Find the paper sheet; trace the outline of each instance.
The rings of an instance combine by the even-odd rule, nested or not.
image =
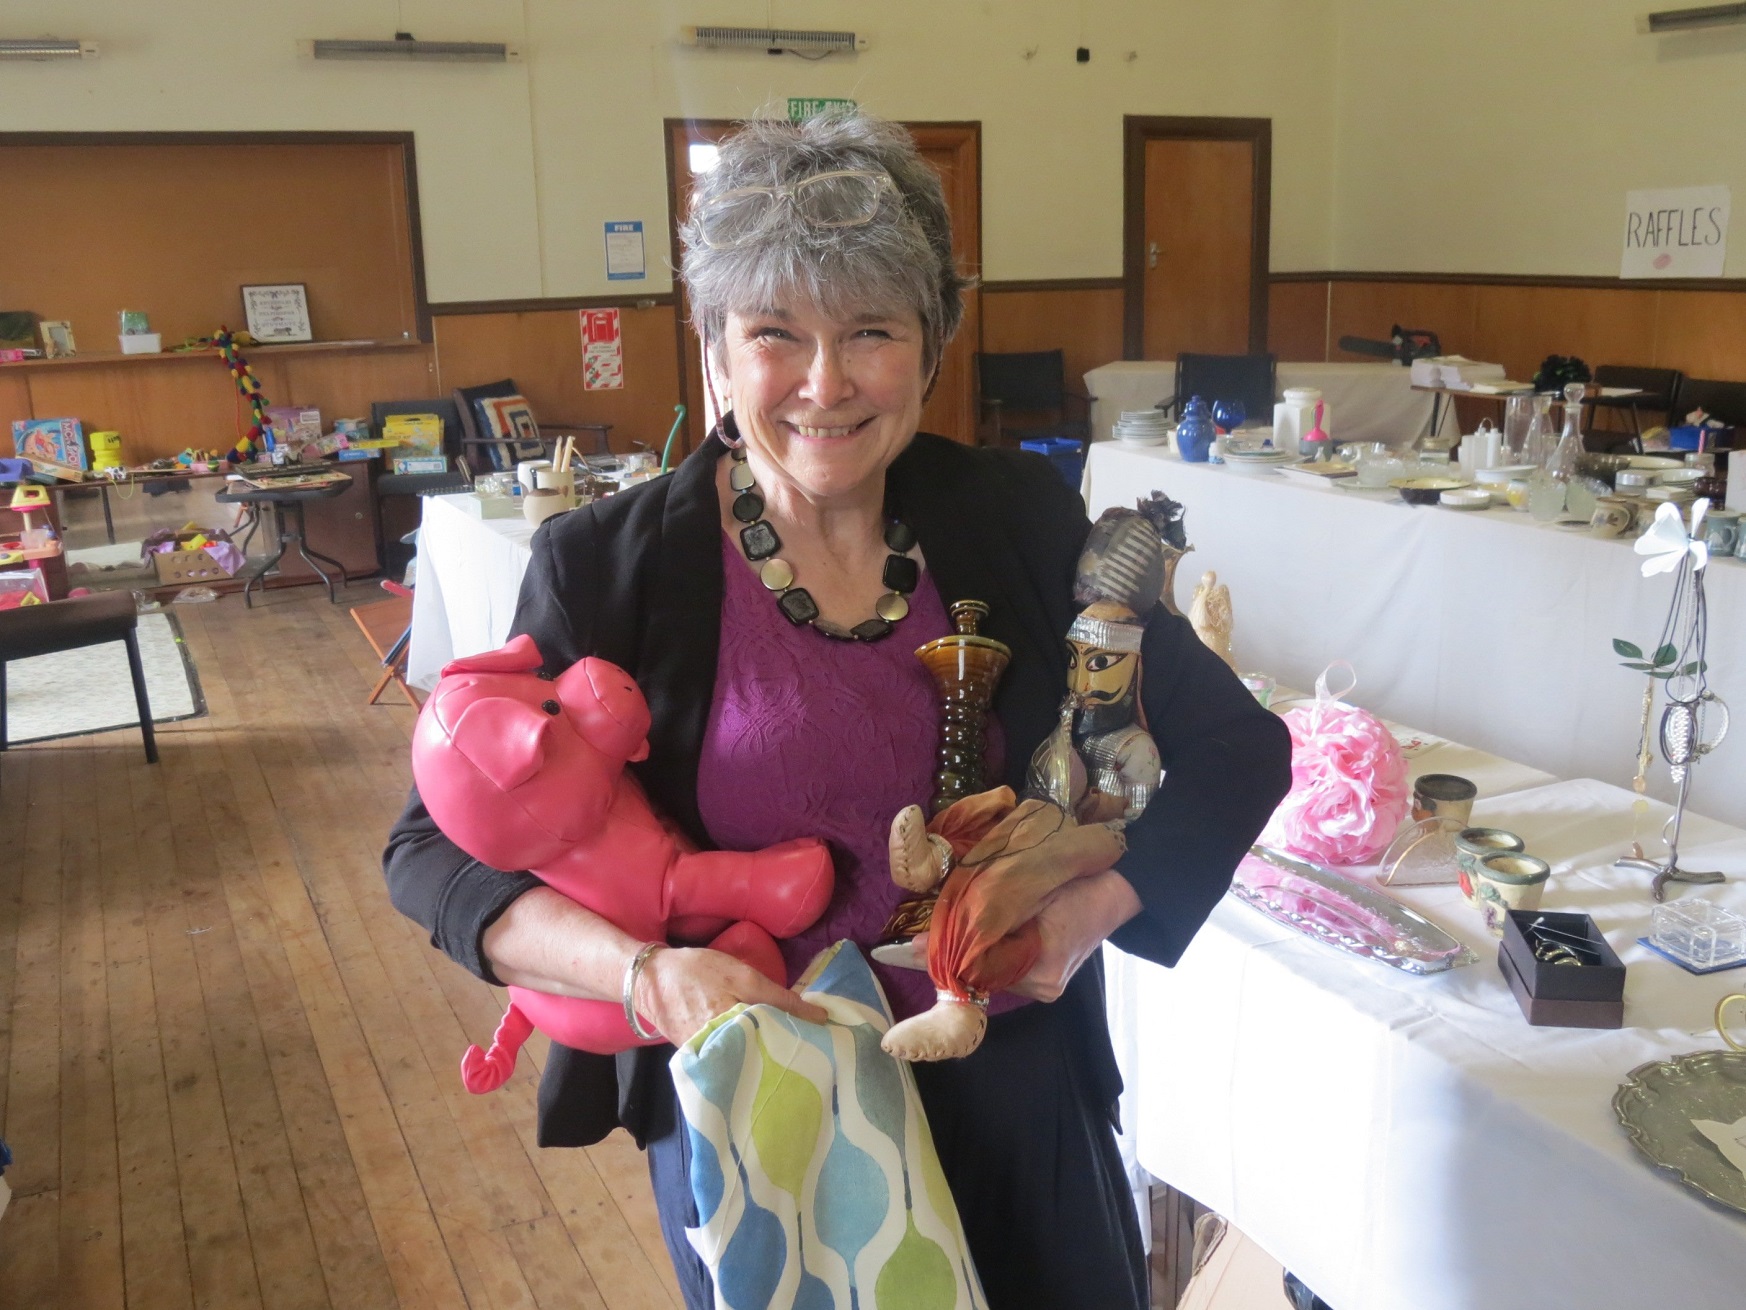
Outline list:
[[[1746,1115],[1730,1124],[1704,1119],[1691,1119],[1692,1124],[1721,1151],[1730,1163],[1746,1176]]]

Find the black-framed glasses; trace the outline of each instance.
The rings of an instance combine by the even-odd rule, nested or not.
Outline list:
[[[709,199],[697,212],[702,241],[712,249],[731,249],[758,236],[780,204],[788,203],[809,226],[827,229],[854,227],[871,222],[887,195],[896,193],[895,183],[883,170],[837,170],[812,175],[793,184],[736,188]]]

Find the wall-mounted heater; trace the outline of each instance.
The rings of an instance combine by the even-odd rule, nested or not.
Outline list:
[[[816,58],[834,54],[853,54],[868,48],[867,38],[853,32],[698,25],[681,28],[681,41],[687,45],[709,49],[762,50],[772,54],[790,53]]]
[[[27,39],[0,39],[0,60],[21,60],[46,61],[98,57],[98,47],[91,43],[69,38],[42,37]]]
[[[1682,9],[1652,12],[1638,20],[1639,32],[1646,34],[1660,34],[1746,22],[1746,3],[1733,3]]]
[[[393,40],[359,40],[319,39],[300,43],[300,52],[319,60],[356,60],[402,62],[455,62],[500,63],[520,60],[521,54],[518,47],[502,43],[417,40],[408,33],[396,33]]]

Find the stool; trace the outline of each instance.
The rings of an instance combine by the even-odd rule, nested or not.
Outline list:
[[[293,545],[298,554],[325,583],[331,603],[338,603],[333,578],[315,561],[320,560],[338,571],[342,584],[350,582],[347,571],[340,562],[309,548],[306,541],[305,506],[309,500],[338,497],[350,488],[349,477],[347,481],[322,486],[275,489],[239,487],[218,493],[214,498],[218,503],[245,505],[258,515],[263,507],[272,506],[278,533],[278,550],[244,582],[245,607],[252,607],[251,591],[259,584],[264,593],[264,578]],[[244,550],[255,526],[252,522],[244,541]]]
[[[158,762],[151,712],[137,638],[137,613],[131,592],[118,592],[64,600],[0,611],[0,751],[7,749],[5,664],[9,661],[119,641],[125,642],[147,762]]]

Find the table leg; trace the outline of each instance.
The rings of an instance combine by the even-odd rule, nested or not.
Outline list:
[[[244,583],[245,608],[252,608],[251,591],[258,582],[264,595],[264,576],[276,566],[284,555],[289,537],[286,527],[282,507],[275,504],[273,508],[278,532],[278,550]],[[252,537],[254,526],[250,527],[249,537]],[[257,524],[259,516],[257,510],[256,517]]]
[[[111,545],[117,544],[110,501],[110,490],[111,484],[107,481],[99,483],[100,498],[105,522],[107,543]]]
[[[304,507],[300,501],[292,505],[296,526],[296,541],[298,554],[322,579],[327,589],[331,603],[338,603],[332,577],[315,561],[320,560],[332,566],[339,574],[343,585],[349,584],[349,576],[343,564],[332,558],[311,549],[307,546]]]

